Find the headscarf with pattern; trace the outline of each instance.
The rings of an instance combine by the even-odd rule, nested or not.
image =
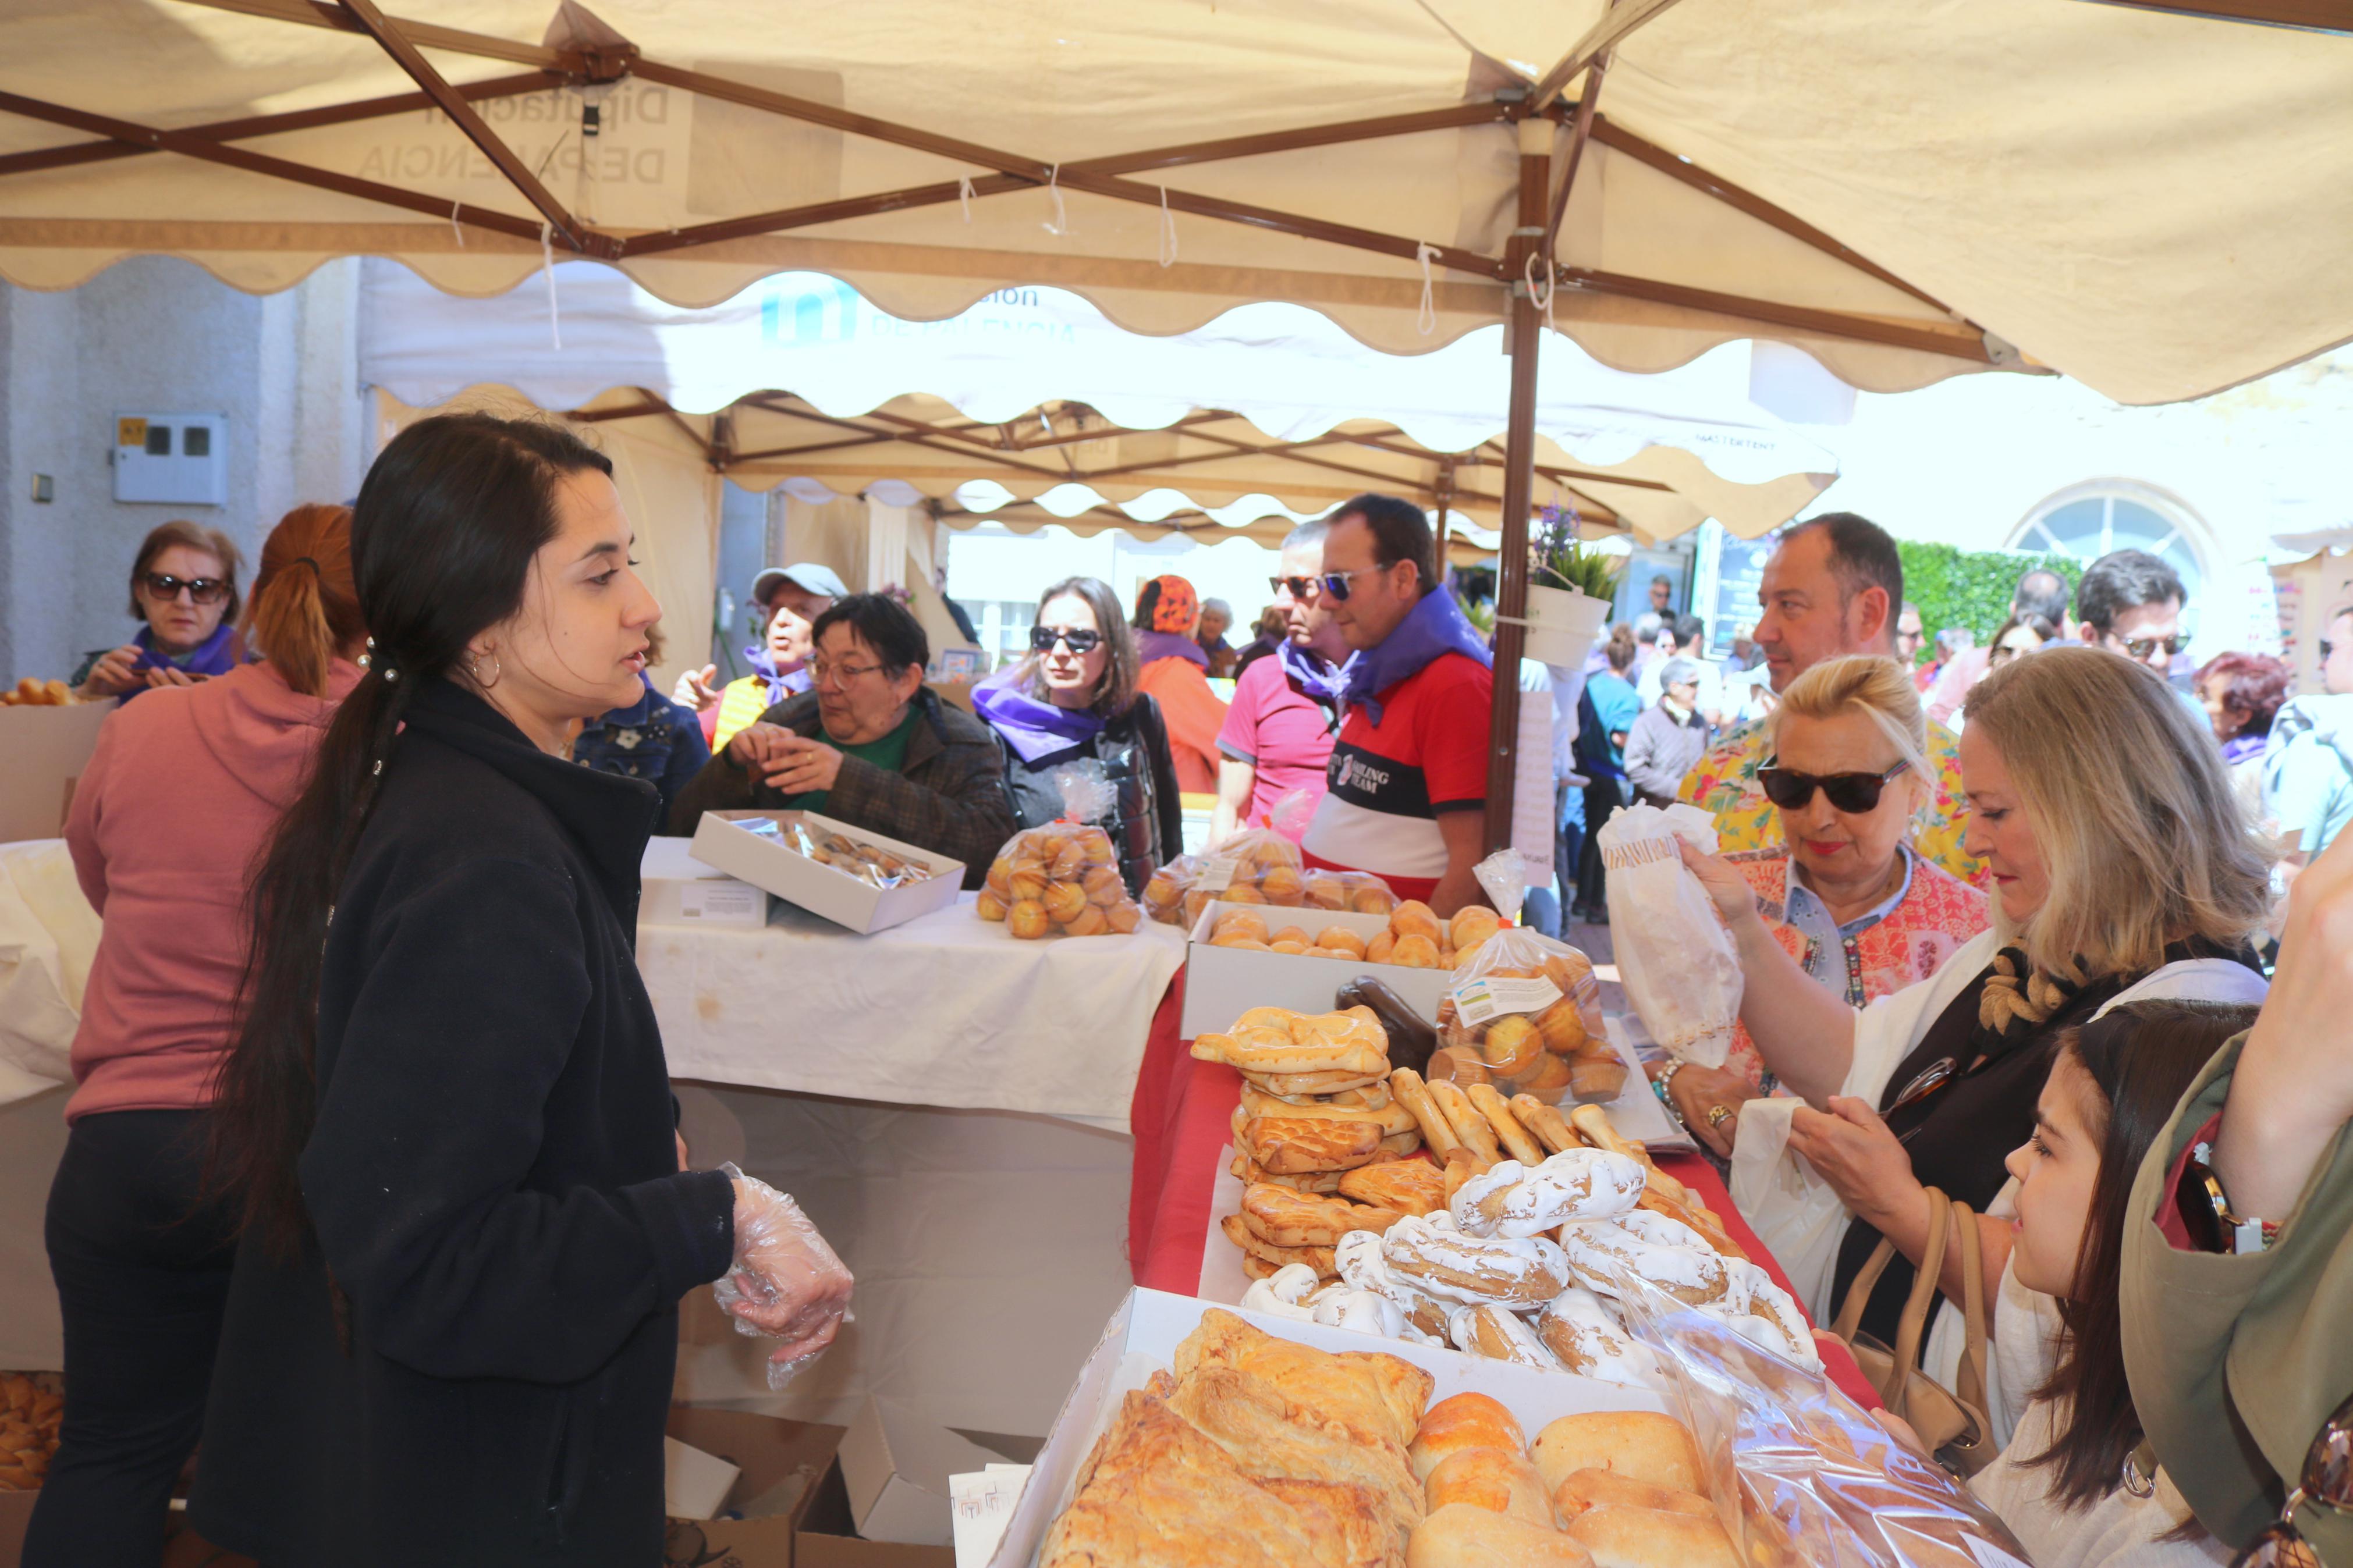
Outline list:
[[[1158,597],[1152,610],[1149,630],[1187,635],[1192,631],[1198,611],[1198,599],[1194,588],[1187,579],[1175,574],[1166,574],[1151,580],[1158,591]]]

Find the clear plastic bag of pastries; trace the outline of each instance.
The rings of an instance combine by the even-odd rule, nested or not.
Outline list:
[[[1398,899],[1382,879],[1368,873],[1307,869],[1295,842],[1270,828],[1245,830],[1207,854],[1180,856],[1155,872],[1144,888],[1143,903],[1153,920],[1190,930],[1209,902],[1216,900],[1287,910],[1388,914],[1398,906]],[[1316,928],[1311,914],[1269,923],[1299,926],[1312,933]]]
[[[1462,952],[1438,1012],[1439,1049],[1432,1054],[1425,1076],[1433,1081],[1491,1085],[1505,1097],[1526,1093],[1545,1103],[1608,1101],[1622,1092],[1629,1071],[1605,1036],[1598,986],[1589,960],[1578,950],[1524,928],[1505,928]]]
[[[1023,941],[1066,935],[1124,934],[1135,931],[1144,915],[1140,906],[1128,897],[1110,836],[1099,826],[1058,822],[1016,833],[992,863],[974,909],[980,919],[1004,922],[1011,935]]]

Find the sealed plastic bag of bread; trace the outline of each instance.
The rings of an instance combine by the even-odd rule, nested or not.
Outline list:
[[[1724,1065],[1736,1023],[1744,983],[1736,950],[1706,890],[1682,860],[1678,845],[1687,841],[1705,854],[1717,851],[1715,819],[1696,806],[1680,803],[1663,809],[1639,804],[1614,815],[1595,836],[1607,872],[1607,894],[1614,953],[1628,999],[1655,1040],[1678,1058],[1715,1068]]]
[[[1462,952],[1438,1011],[1439,1049],[1430,1057],[1427,1077],[1464,1085],[1489,1083],[1506,1098],[1524,1091],[1550,1105],[1570,1098],[1596,1100],[1615,1099],[1623,1088],[1628,1069],[1604,1035],[1599,987],[1589,960],[1578,950],[1525,928],[1502,928]]]
[[[1004,922],[1013,937],[1029,940],[1061,935],[1124,934],[1136,930],[1144,913],[1127,895],[1109,834],[1093,825],[1060,821],[1018,833],[1000,850],[976,900],[975,910],[984,920]]]
[[[1271,829],[1243,831],[1202,856],[1181,856],[1155,872],[1144,889],[1144,904],[1155,920],[1189,929],[1212,900],[1288,908],[1307,906],[1306,875],[1297,846]],[[1321,907],[1346,908],[1344,902]]]

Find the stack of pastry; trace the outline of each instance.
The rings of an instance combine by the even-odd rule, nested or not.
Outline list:
[[[1251,1008],[1226,1033],[1202,1035],[1191,1046],[1195,1058],[1232,1065],[1244,1080],[1232,1121],[1236,1175],[1246,1184],[1242,1210],[1224,1220],[1225,1233],[1245,1251],[1244,1268],[1254,1279],[1267,1279],[1285,1265],[1306,1264],[1323,1279],[1335,1277],[1335,1246],[1351,1231],[1381,1231],[1401,1215],[1427,1212],[1444,1204],[1443,1178],[1434,1166],[1410,1159],[1422,1145],[1419,1121],[1390,1093],[1387,1037],[1370,1008],[1356,1007],[1341,1013],[1306,1015],[1278,1008]]]
[[[58,1447],[63,1400],[51,1377],[20,1373],[0,1375],[0,1490],[32,1490],[40,1487]]]
[[[1134,931],[1143,913],[1127,894],[1109,835],[1100,826],[1057,823],[1015,834],[994,860],[976,903],[976,913],[984,920],[1004,921],[1014,937],[1031,941],[1056,934],[1076,936]]]
[[[1207,856],[1180,856],[1157,870],[1144,888],[1143,905],[1154,920],[1191,930],[1212,900],[1281,909],[1388,914],[1398,901],[1385,881],[1370,873],[1306,869],[1296,845],[1268,829],[1243,833]]]
[[[1230,1313],[1212,1309],[1177,1349],[1174,1366],[1126,1397],[1081,1468],[1072,1501],[1047,1530],[1039,1557],[1039,1568],[1163,1568],[1169,1564],[1253,1564],[1267,1568],[1401,1568],[1424,1515],[1424,1489],[1408,1458],[1433,1384],[1429,1374],[1398,1358],[1379,1353],[1335,1355],[1268,1335]]]
[[[1415,968],[1452,969],[1463,955],[1473,951],[1502,929],[1500,918],[1492,910],[1477,905],[1466,906],[1450,919],[1439,917],[1426,903],[1410,900],[1399,903],[1390,915],[1388,930],[1367,940],[1364,955],[1366,961]]]
[[[1700,1455],[1689,1431],[1671,1416],[1647,1412],[1605,1412],[1566,1415],[1544,1427],[1532,1446],[1506,1407],[1476,1393],[1459,1394],[1429,1408],[1409,1449],[1409,1459],[1424,1489],[1425,1518],[1408,1542],[1407,1568],[1739,1568],[1739,1555],[1703,1487]]]
[[[1465,1087],[1488,1083],[1507,1098],[1524,1092],[1551,1105],[1571,1096],[1586,1102],[1616,1099],[1630,1074],[1622,1059],[1596,1026],[1600,1016],[1599,986],[1585,953],[1529,931],[1514,929],[1486,943],[1454,967],[1456,988],[1474,980],[1492,981],[1496,997],[1512,994],[1512,1003],[1497,1012],[1482,1010],[1476,1024],[1466,1022],[1453,989],[1440,999],[1438,1011],[1439,1050],[1432,1055],[1427,1076]]]

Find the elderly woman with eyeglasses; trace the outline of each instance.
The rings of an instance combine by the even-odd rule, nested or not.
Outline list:
[[[237,579],[240,563],[237,550],[223,532],[183,520],[158,524],[141,544],[130,575],[130,613],[144,624],[129,645],[90,653],[69,682],[81,700],[128,700],[158,685],[190,685],[230,671],[245,661],[245,646],[237,626],[240,602]]]
[[[1917,1266],[1933,1266],[1948,1298],[1964,1292],[1957,1235],[1939,1258],[1925,1259],[1934,1187],[1981,1212],[2005,1189],[2005,1156],[2035,1133],[2035,1108],[2063,1035],[2116,1001],[2170,998],[2235,1004],[2260,1001],[2267,986],[2246,941],[2268,909],[2268,872],[2244,828],[2216,748],[2163,679],[2147,667],[2089,648],[2052,647],[1998,668],[1970,692],[1959,753],[1968,813],[1965,848],[1989,866],[1993,927],[1960,946],[1931,975],[1862,1005],[1848,990],[1821,986],[1765,917],[1748,876],[1726,859],[1684,852],[1732,931],[1746,979],[1739,1016],[1762,1061],[1799,1100],[1750,1100],[1739,1107],[1735,1198],[1788,1263],[1791,1205],[1813,1214],[1809,1188],[1834,1193],[1840,1212],[1810,1246],[1799,1290],[1818,1317],[1844,1296],[1883,1237],[1895,1254],[1869,1297],[1862,1327],[1891,1343]],[[1976,1226],[1986,1281],[2001,1279],[2013,1235],[2007,1225]],[[1782,1139],[1786,1177],[1743,1189],[1739,1170]],[[1814,759],[1810,772],[1871,775],[1875,755]],[[1802,846],[1820,829],[1800,816],[1789,835]]]
[[[1773,940],[1815,984],[1858,1008],[1926,977],[1989,924],[1988,896],[1915,853],[1909,839],[1935,776],[1925,762],[1926,722],[1917,689],[1894,660],[1852,655],[1822,661],[1793,681],[1767,723],[1771,755],[1757,777],[1779,812],[1784,847],[1730,856]],[[1744,1026],[1723,1069],[1662,1062],[1653,1068],[1654,1080],[1696,1136],[1722,1155],[1731,1152],[1741,1104],[1769,1090],[1771,1079]]]
[[[1113,841],[1130,895],[1138,895],[1153,871],[1181,850],[1181,805],[1167,731],[1155,700],[1136,689],[1138,658],[1117,598],[1108,584],[1091,577],[1071,577],[1045,589],[1030,633],[1030,654],[1008,671],[981,683],[974,691],[974,710],[988,724],[1000,749],[1007,795],[1017,826],[1029,829],[1071,815],[1100,823]],[[1075,812],[1060,784],[1073,773],[1093,777],[1106,786],[1107,800]]]
[[[839,599],[815,619],[808,667],[812,688],[776,704],[739,732],[680,792],[670,815],[670,832],[691,836],[704,811],[761,808],[808,810],[957,859],[966,867],[965,887],[977,889],[995,853],[1013,831],[996,739],[978,721],[943,702],[923,685],[929,655],[927,636],[905,605],[881,594],[863,594]]]

